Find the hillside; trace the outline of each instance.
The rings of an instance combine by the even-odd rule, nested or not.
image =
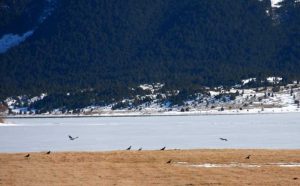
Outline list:
[[[8,38],[7,34],[18,34],[9,37],[17,36],[17,43],[0,54],[0,80],[0,97],[2,101],[8,97],[22,95],[35,96],[45,93],[52,96],[57,103],[56,108],[65,106],[82,107],[90,104],[101,105],[132,96],[131,88],[146,83],[150,84],[158,82],[164,84],[165,91],[172,90],[188,90],[187,95],[202,90],[204,86],[230,86],[239,83],[242,79],[254,77],[261,79],[271,76],[282,76],[285,82],[300,79],[300,46],[300,2],[295,0],[284,0],[279,6],[273,7],[270,0],[224,1],[213,0],[209,1],[188,0],[184,1],[158,0],[149,1],[145,0],[108,0],[95,1],[83,0],[77,1],[59,0],[45,1],[19,0],[13,1],[5,0],[0,3],[1,10],[0,17],[1,21],[0,30],[0,42]],[[73,99],[66,102],[65,95],[70,92],[74,94]]]

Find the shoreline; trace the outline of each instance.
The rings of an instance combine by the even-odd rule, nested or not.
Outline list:
[[[159,113],[150,114],[152,113],[147,114],[139,113],[126,113],[122,114],[118,113],[112,114],[94,114],[88,115],[90,114],[84,115],[85,114],[73,115],[22,115],[8,116],[4,116],[3,119],[29,119],[50,118],[97,118],[118,117],[155,117],[186,116],[204,116],[225,115],[254,115],[275,114],[283,114],[300,113],[300,109],[296,111],[292,111],[272,112],[267,111],[259,112],[223,112],[222,114],[222,111],[218,112],[213,112],[205,111],[185,113],[177,112],[169,113],[165,113],[157,114]]]
[[[142,152],[145,153],[166,152],[217,152],[221,151],[230,152],[236,152],[243,151],[248,152],[246,151],[257,152],[263,151],[270,152],[286,152],[284,151],[299,152],[300,154],[300,148],[192,148],[188,149],[167,149],[163,151],[159,149],[143,149],[140,151],[137,149],[125,150],[127,149],[109,150],[102,150],[104,151],[98,150],[80,150],[76,151],[76,150],[67,151],[63,151],[57,150],[58,151],[53,150],[50,152],[57,154],[104,154],[125,153],[138,153]],[[29,153],[32,154],[43,154],[48,151],[46,150],[42,150],[44,151],[25,151],[5,152],[1,152],[0,150],[0,156],[3,155],[9,155]],[[300,164],[300,159],[299,162]]]

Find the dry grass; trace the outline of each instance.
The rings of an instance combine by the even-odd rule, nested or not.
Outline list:
[[[167,151],[123,151],[91,153],[51,153],[49,156],[44,153],[32,153],[28,159],[23,156],[27,153],[21,154],[0,154],[0,185],[28,185],[32,186],[37,185],[128,185],[132,186],[137,185],[300,185],[300,167],[286,167],[268,166],[256,168],[197,168],[183,166],[179,166],[176,162],[186,162],[198,164],[203,163],[229,163],[234,162],[259,163],[300,162],[300,150],[188,150],[184,151],[178,150],[169,150]],[[253,155],[250,160],[244,158],[249,154]],[[165,163],[172,158],[173,163],[169,164]]]

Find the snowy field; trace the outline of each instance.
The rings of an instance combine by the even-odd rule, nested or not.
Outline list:
[[[41,151],[92,151],[123,150],[132,144],[132,149],[137,149],[141,147],[145,150],[150,150],[159,149],[165,146],[169,149],[229,148],[259,148],[282,149],[300,149],[300,113],[286,113],[284,114],[228,115],[190,116],[164,116],[142,117],[109,117],[87,118],[60,118],[18,119],[10,119],[6,120],[6,124],[0,124],[0,152],[18,152]],[[69,140],[68,135],[80,138],[73,140]],[[229,141],[223,141],[218,138],[225,138]]]

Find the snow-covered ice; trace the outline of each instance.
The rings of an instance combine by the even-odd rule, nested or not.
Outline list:
[[[165,146],[169,149],[226,148],[260,148],[283,149],[300,149],[300,113],[287,113],[285,114],[228,115],[192,116],[164,116],[142,117],[108,117],[86,118],[55,118],[23,119],[8,119],[6,125],[0,125],[0,152],[11,152],[44,151],[48,150],[57,151],[94,151],[121,150],[131,145],[137,150],[140,146],[144,149],[158,149]],[[79,136],[79,139],[72,141],[68,140],[68,135]],[[229,139],[227,142],[219,140],[220,137]]]

